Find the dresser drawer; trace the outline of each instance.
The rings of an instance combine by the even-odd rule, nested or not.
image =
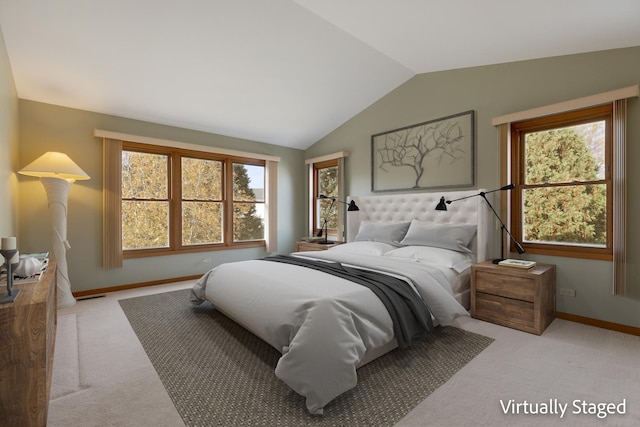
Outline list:
[[[477,271],[475,275],[475,291],[504,297],[526,301],[531,303],[535,300],[536,283],[534,279],[520,276],[495,273],[487,271]]]
[[[533,302],[530,302],[477,292],[475,296],[475,308],[474,317],[485,320],[520,329],[529,329],[534,327],[535,315]]]

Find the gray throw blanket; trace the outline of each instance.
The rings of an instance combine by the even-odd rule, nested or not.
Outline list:
[[[423,337],[434,328],[430,311],[422,299],[411,287],[408,283],[401,279],[380,273],[345,266],[337,262],[314,261],[307,259],[282,255],[276,255],[262,259],[268,261],[285,263],[313,269],[337,276],[369,288],[375,293],[385,306],[392,320],[395,337],[400,348],[408,346],[412,340]]]

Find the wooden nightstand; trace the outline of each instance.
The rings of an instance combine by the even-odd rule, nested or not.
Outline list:
[[[338,241],[334,241],[329,244],[323,244],[315,242],[298,241],[296,244],[296,252],[307,251],[319,251],[326,250],[330,248],[343,243],[344,242]]]
[[[472,317],[540,335],[552,321],[555,317],[556,297],[556,272],[555,265],[542,264],[538,263],[535,267],[529,270],[522,270],[515,268],[499,266],[489,261],[471,266],[471,313]]]

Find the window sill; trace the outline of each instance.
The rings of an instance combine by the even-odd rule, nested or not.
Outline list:
[[[524,245],[523,246],[527,254],[574,258],[585,259],[612,261],[614,256],[610,253],[594,252],[588,248],[572,250],[544,248],[535,248]],[[514,253],[516,248],[511,248]]]
[[[123,252],[123,259],[131,259],[149,257],[184,254],[204,252],[209,252],[223,250],[231,250],[260,247],[265,247],[266,245],[265,240],[260,240],[262,241],[237,243],[229,245],[222,244],[212,245],[206,245],[182,248],[177,250],[173,249],[151,249],[131,250]]]

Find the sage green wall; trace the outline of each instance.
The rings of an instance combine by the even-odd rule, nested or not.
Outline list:
[[[67,154],[92,178],[87,181],[77,181],[71,188],[68,204],[68,239],[71,245],[68,255],[70,280],[73,292],[200,274],[223,262],[257,258],[267,255],[263,248],[216,251],[125,260],[123,268],[107,270],[102,269],[102,139],[93,136],[94,129],[99,129],[142,136],[244,151],[281,157],[278,172],[278,252],[283,253],[293,251],[296,238],[304,233],[305,219],[298,208],[304,197],[304,151],[212,134],[29,101],[19,100],[19,121],[20,139],[19,162],[21,168],[47,151],[59,151]],[[19,175],[18,181],[20,214],[18,240],[21,252],[43,251],[49,248],[49,219],[44,188],[36,178]]]
[[[387,95],[319,141],[306,151],[305,158],[311,158],[343,150],[351,152],[346,163],[346,195],[365,195],[371,193],[371,170],[370,135],[468,110],[476,110],[476,188],[497,188],[499,184],[499,153],[496,128],[491,125],[491,118],[501,115],[582,97],[637,84],[640,79],[640,47],[590,53],[423,74],[416,76]],[[640,102],[636,97],[628,101],[628,144],[627,148],[628,170],[628,297],[611,296],[612,267],[610,262],[527,255],[526,258],[557,265],[557,288],[575,288],[576,298],[557,296],[557,311],[623,324],[640,327],[640,221],[640,169],[636,164],[640,156]]]
[[[0,30],[0,236],[4,237],[17,234],[17,203],[15,203],[17,191],[17,179],[14,171],[18,161],[18,100],[13,77],[2,32]],[[0,263],[5,262],[0,256]]]

